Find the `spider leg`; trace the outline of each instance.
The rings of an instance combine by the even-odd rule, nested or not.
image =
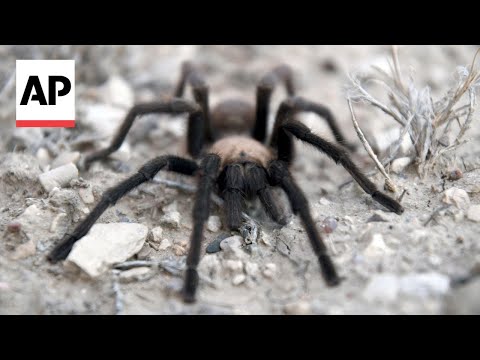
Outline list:
[[[268,170],[272,184],[282,187],[289,199],[293,212],[299,216],[305,228],[314,251],[318,259],[323,276],[326,282],[330,286],[334,286],[340,284],[340,279],[337,274],[335,267],[330,257],[327,252],[327,249],[316,227],[311,215],[308,202],[304,194],[295,181],[290,173],[286,162],[279,160],[275,160],[270,163]]]
[[[280,206],[273,193],[268,180],[268,174],[265,168],[255,163],[247,163],[245,167],[246,174],[245,179],[247,188],[250,194],[257,195],[270,218],[279,224],[286,225],[287,221],[287,217],[284,210]]]
[[[225,166],[219,177],[218,182],[219,182],[221,194],[225,201],[225,206],[227,225],[230,229],[235,230],[241,226],[242,222],[242,212],[244,208],[244,197],[246,188],[244,172],[243,171],[243,165],[239,163],[235,163]]]
[[[337,142],[352,151],[356,149],[356,145],[348,142],[339,127],[337,121],[331,111],[326,107],[322,105],[305,99],[300,97],[295,97],[282,102],[277,112],[271,141],[271,146],[276,147],[278,140],[278,130],[281,125],[288,120],[293,118],[294,115],[300,112],[312,112],[325,119],[327,122]],[[288,146],[291,150],[293,157],[293,144],[289,142]]]
[[[162,156],[153,159],[142,166],[137,173],[104,192],[101,200],[90,213],[75,229],[70,235],[68,232],[49,254],[48,259],[54,263],[66,258],[70,252],[75,242],[79,240],[86,235],[93,225],[109,206],[114,205],[117,201],[139,185],[152,179],[162,169],[192,176],[198,170],[198,166],[194,161],[174,156]]]
[[[214,138],[213,133],[211,128],[209,102],[209,89],[207,84],[199,70],[189,61],[182,63],[181,74],[174,92],[174,97],[181,98],[184,96],[185,89],[187,85],[191,85],[194,99],[201,107],[205,116],[205,125],[204,129],[205,139],[209,142],[213,142]]]
[[[220,165],[220,157],[211,153],[205,157],[202,162],[200,168],[200,178],[193,211],[193,218],[194,222],[193,229],[190,240],[190,247],[186,262],[187,266],[183,291],[184,302],[191,303],[195,301],[195,295],[199,280],[197,269],[198,264],[200,260],[201,246],[205,224],[208,219],[210,211],[211,194],[216,183],[217,175]]]
[[[275,87],[279,82],[283,82],[287,91],[288,96],[294,96],[295,92],[295,88],[293,82],[293,76],[291,68],[286,65],[282,65],[275,68],[264,76],[260,81],[257,87],[256,94],[256,122],[252,134],[253,138],[263,143],[266,139],[267,133],[267,126],[269,111],[269,107],[272,94]]]
[[[84,163],[86,169],[91,163],[105,158],[120,148],[134,122],[138,116],[153,113],[158,113],[177,114],[188,113],[189,115],[187,140],[188,138],[188,151],[194,158],[199,156],[203,148],[204,140],[203,134],[205,123],[204,115],[201,109],[197,104],[182,99],[175,98],[164,101],[145,103],[136,105],[130,110],[121,126],[118,130],[111,143],[107,148],[97,151],[86,156]]]
[[[312,145],[335,161],[338,164],[342,165],[351,175],[367,194],[371,195],[373,199],[387,208],[391,211],[401,215],[405,209],[395,200],[387,195],[379,191],[374,183],[369,180],[361,171],[350,158],[346,150],[336,145],[331,143],[312,133],[310,129],[298,121],[290,120],[281,125],[278,131],[278,159],[290,163],[292,156],[291,151],[292,135],[301,140]]]

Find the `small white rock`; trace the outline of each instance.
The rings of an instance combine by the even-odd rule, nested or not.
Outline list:
[[[331,204],[331,202],[327,199],[323,197],[321,198],[320,198],[319,202],[321,205],[325,205],[326,206]]]
[[[226,269],[235,274],[235,273],[239,273],[243,272],[243,262],[239,260],[224,260],[224,265]]]
[[[444,203],[448,204],[452,204],[456,206],[458,208],[464,210],[468,209],[470,205],[470,200],[468,194],[465,190],[453,187],[444,192],[444,196],[442,200]]]
[[[86,187],[88,188],[82,188],[78,189],[78,192],[80,197],[85,204],[90,204],[94,203],[95,199],[93,193],[92,187],[90,186]]]
[[[120,148],[110,155],[110,158],[116,160],[124,162],[127,162],[131,157],[131,148],[128,142],[124,142],[120,147]],[[108,143],[106,146],[110,145]]]
[[[363,295],[367,301],[373,301],[390,302],[394,301],[397,297],[399,292],[399,281],[398,277],[392,274],[380,274],[372,277],[372,278],[363,293]]]
[[[100,276],[104,272],[113,264],[125,261],[132,256],[139,252],[142,248],[148,233],[148,229],[145,225],[130,223],[112,223],[108,224],[95,224],[91,229],[88,234],[78,241],[74,246],[66,261],[73,263],[82,269],[92,278]]]
[[[134,94],[132,89],[126,80],[119,76],[114,75],[102,86],[101,91],[102,100],[112,105],[117,106],[124,108],[131,108],[134,104]]]
[[[395,173],[399,174],[403,172],[406,168],[411,163],[411,159],[408,157],[402,157],[404,158],[399,158],[395,160],[391,163],[391,170]]]
[[[38,149],[36,153],[36,157],[39,163],[42,170],[46,171],[49,165],[51,160],[48,150],[46,150],[46,149],[42,147]]]
[[[371,258],[376,258],[381,257],[392,254],[393,250],[388,247],[385,243],[382,235],[378,233],[376,233],[372,235],[372,240],[363,252],[364,256]]]
[[[120,281],[124,283],[141,280],[147,277],[148,277],[152,270],[148,267],[140,267],[138,268],[134,268],[121,272],[119,276]]]
[[[92,129],[100,138],[109,138],[114,135],[126,115],[128,110],[104,104],[92,104],[84,107],[84,111],[85,113],[81,121],[85,125]]]
[[[66,165],[70,163],[75,163],[79,160],[80,156],[80,152],[65,152],[56,157],[54,161],[52,163],[51,168],[54,169],[64,165]]]
[[[450,281],[448,277],[439,273],[431,272],[432,273],[409,274],[400,278],[399,287],[401,292],[406,295],[422,298],[425,298],[431,296],[438,296],[446,294],[450,288]]]
[[[163,239],[160,244],[159,249],[160,250],[165,250],[171,247],[172,246],[172,242],[168,239]]]
[[[49,194],[55,187],[60,188],[69,184],[71,180],[72,180],[78,177],[78,168],[72,163],[70,163],[44,173],[39,176],[40,183]]]
[[[248,275],[254,277],[258,276],[259,272],[259,266],[257,263],[251,262],[246,262],[245,267],[245,271],[247,274]]]
[[[263,275],[268,278],[273,278],[275,275],[277,268],[275,264],[273,263],[268,263],[265,265],[265,269],[263,271]]]
[[[207,229],[212,232],[214,233],[219,231],[221,228],[222,224],[219,216],[210,216],[207,223]]]
[[[472,221],[476,222],[480,222],[480,205],[472,205],[468,210],[467,214],[467,218]]]
[[[288,315],[308,315],[312,313],[311,304],[305,301],[298,301],[300,302],[292,303],[288,304],[284,306],[284,313]]]
[[[53,220],[50,227],[50,231],[51,233],[55,233],[57,230],[60,224],[65,224],[65,223],[67,220],[67,214],[65,213],[59,213]]]
[[[241,284],[246,281],[246,276],[243,274],[237,274],[232,280],[232,284],[236,286],[240,285]]]
[[[171,211],[173,212],[168,212],[161,217],[160,219],[160,223],[164,224],[163,225],[178,229],[180,225],[181,214],[177,211]]]
[[[230,237],[223,240],[220,244],[220,248],[225,251],[227,251],[235,249],[239,249],[242,247],[243,243],[243,238],[240,236],[236,235],[231,237]]]
[[[153,241],[157,243],[161,243],[162,241],[163,232],[163,228],[161,227],[156,227],[151,230],[153,237]]]

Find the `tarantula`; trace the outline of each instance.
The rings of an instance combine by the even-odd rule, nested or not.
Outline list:
[[[135,120],[141,115],[152,113],[188,114],[187,149],[190,158],[167,155],[159,156],[145,163],[136,173],[117,185],[105,191],[100,201],[86,218],[71,233],[67,233],[48,255],[50,261],[55,262],[65,259],[76,241],[84,237],[104,211],[137,186],[150,180],[162,169],[198,178],[198,186],[193,211],[194,222],[186,264],[186,270],[182,294],[185,302],[194,302],[199,281],[197,269],[200,259],[204,228],[210,212],[211,193],[215,191],[224,199],[227,224],[230,229],[235,230],[241,226],[244,198],[259,198],[268,215],[277,223],[285,226],[286,218],[272,190],[273,186],[282,188],[288,197],[293,213],[299,216],[319,262],[322,275],[328,287],[340,284],[340,279],[310,213],[309,202],[288,169],[294,158],[294,138],[312,145],[345,168],[359,185],[379,203],[397,214],[403,213],[404,209],[397,201],[381,192],[358,168],[351,160],[346,148],[354,149],[353,145],[347,143],[332,113],[323,105],[295,96],[295,88],[290,67],[283,65],[275,68],[262,78],[256,87],[256,107],[239,100],[222,101],[210,112],[209,101],[209,89],[200,71],[188,61],[182,65],[181,75],[172,97],[162,101],[135,105],[129,112],[110,145],[106,148],[86,156],[84,162],[86,169],[93,162],[106,158],[120,147]],[[301,112],[313,112],[326,120],[339,146],[334,144],[312,133],[310,129],[295,119],[295,114]],[[271,96],[277,84],[285,85],[288,96],[281,104],[276,114],[275,123],[269,144],[267,144],[267,124]],[[187,85],[192,86],[194,102],[182,98]]]

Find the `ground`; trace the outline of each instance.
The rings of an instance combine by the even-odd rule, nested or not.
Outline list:
[[[446,167],[420,178],[413,166],[391,175],[399,188],[408,190],[402,200],[406,212],[400,216],[386,212],[355,184],[341,185],[350,179],[349,174],[323,155],[301,144],[297,144],[297,160],[291,170],[310,201],[314,218],[320,230],[326,218],[335,218],[338,226],[331,234],[322,232],[344,282],[337,288],[328,288],[321,277],[317,263],[300,222],[294,216],[283,229],[275,228],[252,203],[250,214],[259,222],[260,236],[254,243],[231,251],[203,254],[198,303],[185,305],[178,296],[191,224],[192,194],[153,183],[142,185],[112,207],[100,218],[99,223],[126,222],[144,224],[150,231],[160,225],[163,230],[159,245],[151,233],[135,258],[169,265],[159,269],[142,269],[145,273],[137,277],[110,271],[92,279],[76,267],[47,263],[46,255],[53,245],[91,210],[105,189],[132,173],[148,159],[161,154],[181,154],[185,122],[181,117],[149,116],[137,121],[128,137],[128,144],[111,160],[95,164],[87,171],[80,171],[79,177],[61,188],[47,193],[38,179],[55,161],[65,163],[82,156],[109,139],[130,106],[135,102],[154,100],[161,94],[171,92],[178,77],[181,62],[188,59],[202,65],[210,85],[212,105],[224,98],[239,96],[254,102],[256,80],[275,65],[286,63],[293,67],[300,95],[327,105],[336,116],[348,138],[360,146],[353,159],[367,173],[375,167],[362,147],[353,128],[344,90],[350,71],[367,71],[372,64],[382,66],[390,56],[390,46],[276,46],[3,46],[0,50],[0,314],[439,314],[480,312],[480,305],[475,296],[480,284],[473,276],[480,266],[479,223],[475,221],[472,205],[480,204],[480,125],[476,118],[467,136],[469,142],[455,151]],[[72,130],[15,129],[15,59],[76,58],[77,127]],[[401,46],[400,55],[403,65],[414,69],[416,82],[431,86],[433,96],[440,97],[446,91],[457,66],[470,64],[476,51],[474,46]],[[399,135],[396,123],[383,113],[364,104],[356,104],[357,117],[366,134],[382,150]],[[451,188],[465,190],[469,198],[463,202],[442,210],[445,191]],[[325,123],[310,114],[301,119],[319,134],[332,139]],[[161,223],[162,216],[177,211],[181,214],[178,226]],[[442,179],[441,173],[455,168],[463,172],[463,177],[456,181]],[[227,230],[205,231],[204,249]],[[161,173],[156,177],[189,184],[195,182],[172,174]],[[273,110],[285,96],[283,90],[276,90],[272,104]],[[214,204],[211,213],[223,220],[222,210]],[[383,178],[377,174],[371,179],[383,189]]]

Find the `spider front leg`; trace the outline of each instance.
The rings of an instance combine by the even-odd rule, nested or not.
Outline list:
[[[385,194],[379,191],[374,183],[369,180],[352,161],[346,150],[312,133],[310,129],[298,121],[292,120],[288,120],[279,127],[278,132],[278,145],[277,143],[278,158],[290,164],[292,158],[292,135],[298,139],[312,145],[335,161],[338,164],[342,165],[351,175],[367,194],[371,195],[373,199],[384,206],[391,211],[400,215],[404,212],[404,208],[397,201]]]
[[[48,255],[48,259],[54,263],[63,260],[67,257],[75,243],[88,233],[91,228],[101,215],[105,212],[107,208],[115,203],[129,192],[141,184],[150,180],[161,170],[163,169],[191,176],[198,170],[198,166],[194,161],[174,156],[162,156],[151,160],[142,166],[137,173],[104,192],[101,200],[90,213],[75,229],[71,234],[65,234],[62,239]]]
[[[174,98],[163,101],[140,104],[136,105],[131,109],[108,147],[86,156],[83,164],[86,169],[91,163],[105,158],[120,148],[126,137],[134,122],[139,116],[147,114],[156,113],[177,114],[188,113],[189,115],[187,141],[188,139],[188,152],[194,158],[199,156],[203,148],[204,142],[204,135],[205,119],[204,114],[200,106],[194,103],[181,99]]]
[[[328,254],[327,249],[316,227],[311,215],[307,198],[294,180],[288,169],[288,164],[280,160],[275,160],[270,163],[268,170],[272,184],[273,185],[282,187],[289,199],[293,212],[299,216],[305,228],[314,251],[318,259],[323,276],[326,282],[330,286],[335,286],[340,283],[340,279],[337,273],[333,262]]]
[[[200,260],[201,246],[205,224],[209,218],[210,210],[211,194],[216,183],[221,160],[219,156],[214,154],[209,154],[203,160],[200,167],[200,178],[197,191],[192,215],[194,223],[190,241],[190,246],[186,263],[187,266],[183,291],[183,297],[185,302],[192,303],[196,300],[195,296],[199,281],[197,269]]]

